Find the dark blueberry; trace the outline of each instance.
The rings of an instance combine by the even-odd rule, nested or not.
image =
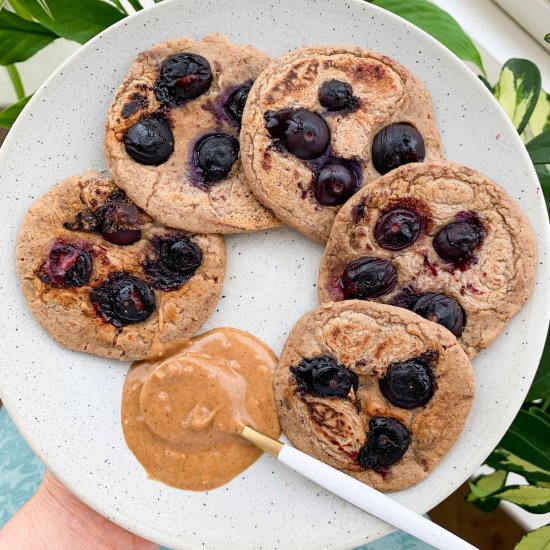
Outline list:
[[[320,170],[315,183],[314,190],[315,196],[318,202],[324,206],[334,206],[344,204],[358,189],[358,181],[355,172],[349,167],[341,163],[330,163],[323,166]]]
[[[381,214],[374,229],[374,237],[380,247],[390,250],[400,250],[409,246],[417,240],[422,230],[422,222],[417,214],[404,208],[396,208],[385,213]]]
[[[153,291],[146,282],[125,272],[118,272],[113,274],[98,287],[91,290],[90,294],[92,302],[104,319],[117,327],[143,322],[152,315],[156,308],[156,299]]]
[[[174,150],[174,137],[168,121],[164,118],[156,115],[149,115],[142,118],[129,128],[124,137],[124,143],[126,151],[136,162],[145,165],[152,165],[157,166],[164,163],[172,154]]]
[[[411,286],[406,286],[396,295],[388,302],[389,304],[406,309],[412,310],[422,293],[418,291],[418,290]]]
[[[421,357],[415,357],[407,360],[394,362],[389,365],[385,375],[379,381],[380,390],[384,397],[394,405],[402,408],[409,409],[424,405],[430,400],[434,392],[434,388],[433,373],[427,361]]]
[[[120,229],[115,231],[107,232],[102,232],[102,236],[109,242],[116,245],[125,246],[133,244],[141,239],[141,230],[137,229],[134,230],[130,229]]]
[[[349,299],[353,298],[366,299],[376,298],[388,293],[394,288],[397,283],[397,272],[393,265],[387,260],[381,258],[363,257],[349,263],[345,269],[341,279],[344,298]]]
[[[311,359],[303,359],[299,365],[290,369],[296,379],[299,391],[316,394],[324,396],[336,396],[344,398],[348,395],[352,387],[357,391],[358,383],[358,378],[354,373],[338,363],[332,357],[326,356],[319,356]]]
[[[450,223],[443,227],[435,236],[433,240],[433,246],[437,253],[443,260],[456,262],[467,259],[481,242],[484,236],[484,231],[482,225],[473,221],[464,220]]]
[[[355,109],[359,104],[358,99],[353,95],[353,91],[350,84],[339,80],[334,79],[324,82],[320,87],[318,95],[320,104],[330,111],[351,110]]]
[[[39,275],[40,279],[54,287],[62,288],[75,287],[80,287],[88,283],[92,272],[92,267],[93,263],[91,254],[80,246],[68,244],[58,244],[53,246],[49,253],[48,257],[42,266]]]
[[[410,445],[411,435],[407,428],[396,419],[388,417],[375,417],[369,421],[369,430],[366,443],[359,452],[357,459],[360,466],[367,469],[383,469],[389,467],[400,459],[405,453]]]
[[[428,293],[421,295],[412,308],[412,311],[429,320],[440,324],[452,332],[457,338],[461,336],[464,327],[466,323],[466,316],[464,310],[457,301],[450,297],[442,294],[432,293]]]
[[[152,241],[155,250],[153,255],[145,260],[143,267],[152,287],[164,290],[175,290],[179,288],[192,276],[202,263],[202,252],[198,245],[182,234],[163,237],[156,237]]]
[[[160,75],[155,85],[155,93],[158,100],[162,103],[169,106],[180,106],[188,100],[193,99],[201,95],[209,89],[212,81],[212,74],[210,65],[206,59],[198,54],[187,53],[183,52],[172,56],[166,59],[163,63],[160,71]]]
[[[106,240],[114,244],[124,246],[132,244],[141,239],[141,226],[143,222],[142,212],[126,195],[121,189],[117,189],[106,198],[104,203],[94,211],[87,209],[76,214],[74,222],[65,222],[64,227],[70,230],[81,231],[99,231]]]
[[[266,127],[273,138],[279,139],[290,153],[301,159],[313,159],[319,157],[327,148],[330,142],[330,131],[324,119],[318,114],[302,108],[298,109],[288,109],[267,112],[265,116]]]
[[[221,133],[207,135],[196,144],[193,155],[195,165],[200,171],[204,183],[214,183],[226,177],[230,171],[239,154],[239,144],[238,140],[231,136]]]
[[[372,147],[372,158],[375,168],[380,174],[384,174],[402,165],[414,162],[420,162],[424,160],[425,154],[425,150],[424,141],[419,131],[411,125],[404,123],[395,123],[384,128],[375,136]]]
[[[225,110],[232,120],[240,126],[243,112],[252,84],[245,84],[232,92],[229,96],[224,106]]]

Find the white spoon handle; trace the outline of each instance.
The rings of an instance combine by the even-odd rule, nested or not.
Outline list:
[[[475,549],[475,547],[417,513],[400,504],[388,496],[359,481],[288,445],[284,445],[278,454],[278,460],[345,500],[390,524],[441,550]]]

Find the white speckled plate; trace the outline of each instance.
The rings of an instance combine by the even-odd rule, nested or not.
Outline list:
[[[31,203],[60,179],[88,168],[103,169],[102,144],[104,118],[112,96],[134,55],[159,41],[185,35],[197,38],[212,32],[221,31],[238,43],[250,43],[276,56],[303,44],[349,42],[392,55],[426,81],[433,98],[437,121],[448,158],[476,167],[504,186],[518,201],[534,227],[538,239],[540,264],[534,295],[493,346],[474,360],[478,392],[464,435],[430,477],[416,487],[395,495],[396,499],[422,513],[432,508],[461,484],[499,441],[523,400],[541,356],[549,315],[548,220],[536,177],[520,139],[487,90],[465,66],[430,37],[392,15],[359,0],[202,0],[167,1],[120,23],[83,47],[35,94],[0,151],[1,227],[0,319],[1,351],[0,394],[19,429],[37,454],[64,483],[89,505],[119,524],[143,536],[175,548],[306,548],[349,548],[388,533],[390,527],[319,489],[267,456],[226,486],[206,493],[181,492],[148,479],[125,445],[119,419],[121,389],[128,365],[64,350],[51,340],[28,312],[16,280],[14,255],[17,227]],[[288,228],[272,232],[228,238],[228,270],[223,300],[205,328],[227,325],[250,331],[280,352],[289,329],[303,312],[317,305],[315,284],[322,248]]]

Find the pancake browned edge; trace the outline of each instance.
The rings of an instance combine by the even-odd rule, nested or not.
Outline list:
[[[396,491],[411,487],[427,477],[458,439],[464,427],[474,396],[473,372],[469,360],[451,333],[444,328],[403,309],[370,302],[354,300],[346,302],[328,303],[305,314],[291,330],[274,376],[275,396],[283,432],[297,448],[381,491]],[[379,384],[391,364],[413,358],[428,365],[433,377],[433,395],[424,405],[408,409],[393,404],[382,395]],[[297,368],[303,360],[322,356],[341,365],[347,372],[347,377],[356,375],[359,384],[342,397],[317,394],[298,380],[291,368]],[[390,424],[399,423],[401,432],[409,434],[410,441],[403,455],[387,467],[364,467],[367,443],[374,419],[389,419]],[[388,431],[377,441],[381,445],[392,447],[393,435]],[[334,391],[345,377],[327,381],[326,372],[323,380]],[[382,424],[388,420],[374,420]]]
[[[430,96],[423,83],[396,61],[386,56],[357,47],[319,46],[298,49],[272,62],[257,79],[251,90],[243,116],[243,124],[240,138],[242,161],[252,190],[262,203],[273,210],[279,218],[311,238],[324,242],[327,240],[339,206],[322,206],[314,196],[314,181],[320,168],[331,156],[353,162],[354,170],[359,173],[360,184],[365,185],[380,176],[372,163],[371,150],[374,137],[382,128],[393,123],[408,123],[416,127],[424,139],[426,161],[437,160],[442,157],[440,140],[433,116]],[[288,108],[304,108],[324,116],[331,133],[329,149],[318,159],[310,161],[300,160],[276,144],[265,126],[265,113]],[[355,108],[329,112],[320,104],[318,94],[321,85],[333,79],[350,84],[358,104]]]
[[[127,246],[120,246],[107,241],[99,231],[68,230],[64,223],[75,224],[78,213],[84,213],[80,220],[89,223],[109,197],[124,195],[110,180],[90,171],[82,176],[70,177],[57,184],[31,206],[20,228],[17,245],[17,269],[24,295],[33,314],[48,333],[59,343],[67,348],[125,361],[145,358],[153,345],[191,337],[209,317],[221,294],[227,260],[223,236],[194,234],[166,228],[129,203],[111,213],[111,221],[131,222],[134,229],[141,229],[141,239]],[[148,296],[153,292],[155,304],[148,317],[138,323],[116,326],[107,320],[92,302],[91,296],[114,272],[137,278]],[[161,276],[160,286],[170,285],[174,273],[159,261],[158,243],[173,237],[198,247],[203,255],[197,270],[182,278],[183,283],[172,290],[162,290],[158,283]],[[126,299],[143,302],[144,297],[131,294]],[[143,268],[147,259],[153,268],[148,275]],[[67,286],[66,280],[78,282],[82,286]],[[119,308],[124,307],[124,297],[120,296]]]
[[[528,299],[534,286],[537,254],[535,237],[528,221],[512,198],[492,180],[475,170],[455,163],[440,162],[405,165],[387,174],[355,195],[339,212],[321,262],[318,285],[320,302],[343,299],[341,276],[349,262],[364,257],[383,259],[388,270],[396,272],[397,284],[374,300],[414,309],[418,298],[429,292],[449,297],[465,313],[465,325],[453,329],[466,353],[472,357],[491,343]],[[420,235],[412,244],[400,250],[389,250],[381,247],[375,237],[374,232],[380,217],[395,209],[404,209],[418,217],[421,223]],[[481,230],[482,239],[465,260],[453,263],[440,258],[433,245],[434,236],[447,225],[461,220],[473,224]]]
[[[239,158],[235,161],[228,175],[223,179],[206,185],[201,181],[193,160],[194,147],[206,134],[223,133],[238,139],[239,125],[224,111],[224,104],[230,94],[242,85],[251,83],[270,61],[269,56],[250,46],[236,46],[224,36],[214,33],[197,41],[185,38],[160,43],[141,53],[132,64],[113,100],[106,122],[105,153],[108,166],[117,185],[123,189],[136,204],[165,225],[193,232],[208,233],[241,233],[267,229],[280,226],[281,222],[258,202],[249,187]],[[212,84],[203,94],[178,106],[163,106],[155,94],[155,83],[159,77],[161,66],[166,59],[183,51],[205,57],[212,72]],[[143,117],[153,114],[168,121],[173,133],[174,151],[166,161],[157,166],[139,164],[125,151],[124,138],[128,130]]]

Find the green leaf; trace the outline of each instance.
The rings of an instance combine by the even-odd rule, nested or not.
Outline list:
[[[2,111],[0,111],[0,127],[11,128],[16,119],[19,115],[32,96],[30,95],[13,104]]]
[[[543,420],[549,424],[550,424],[550,414],[541,408],[539,407],[533,406],[529,408],[529,413],[533,415],[538,416],[543,419]]]
[[[504,65],[501,71],[499,80],[495,87],[495,96],[508,116],[511,120],[520,134],[523,132],[535,108],[541,89],[541,75],[537,66],[531,61],[524,59],[510,59]]]
[[[550,395],[550,332],[546,339],[545,345],[538,369],[535,375],[534,380],[529,391],[526,399],[530,401],[537,399],[547,399]],[[539,179],[540,185],[546,201],[548,209],[550,210],[550,172],[545,165],[535,165],[535,170]]]
[[[492,495],[493,498],[498,498],[515,504],[532,513],[546,513],[550,512],[550,488],[530,485],[517,485],[513,486],[508,486],[503,488]]]
[[[16,13],[21,17],[29,21],[33,21],[33,17],[32,16],[24,7],[20,5],[20,1],[18,0],[10,0],[9,4],[15,12]]]
[[[550,524],[548,524],[525,534],[515,546],[514,550],[550,550]]]
[[[489,456],[486,461],[488,465],[494,468],[516,473],[523,476],[532,484],[550,483],[550,471],[544,470],[512,453],[498,446]]]
[[[45,27],[60,36],[80,43],[84,43],[106,28],[123,18],[126,15],[113,5],[102,0],[73,0],[69,2],[65,0],[17,0],[18,5],[26,10],[40,23]]]
[[[537,448],[536,449],[550,458],[550,424],[540,417],[532,414],[528,411],[520,410],[510,427],[509,430],[515,432],[528,439],[531,444]]]
[[[479,52],[471,40],[453,17],[448,13],[427,0],[372,0],[372,4],[381,7],[405,19],[425,31],[445,46],[461,59],[475,63],[485,75],[485,70]]]
[[[490,82],[482,75],[478,75],[478,77],[481,81],[488,89],[492,94],[493,92],[493,88]]]
[[[143,9],[143,7],[138,0],[128,0],[131,6],[137,11],[139,11]]]
[[[43,48],[55,40],[58,37],[40,24],[25,20],[16,14],[3,9],[0,12],[0,65],[9,65],[26,60]]]
[[[506,481],[507,475],[507,471],[497,470],[490,474],[478,476],[470,485],[472,493],[478,498],[483,498],[495,492],[503,487]]]
[[[550,130],[546,130],[535,137],[526,145],[527,150],[532,160],[533,164],[550,164]]]
[[[529,436],[516,432],[511,426],[500,442],[499,446],[546,471],[550,471],[550,457],[546,454],[542,452],[530,441]]]
[[[533,136],[534,137],[546,130],[550,130],[550,95],[543,90],[542,89],[534,110],[529,120],[529,127]]]
[[[550,33],[547,33],[544,38],[544,40],[548,43],[550,43]]]
[[[466,494],[466,500],[470,502],[483,511],[488,512],[495,510],[498,506],[499,500],[491,497],[491,495],[503,487],[507,477],[507,472],[503,471],[496,471],[490,474],[478,476],[474,482],[469,482],[470,491]]]

